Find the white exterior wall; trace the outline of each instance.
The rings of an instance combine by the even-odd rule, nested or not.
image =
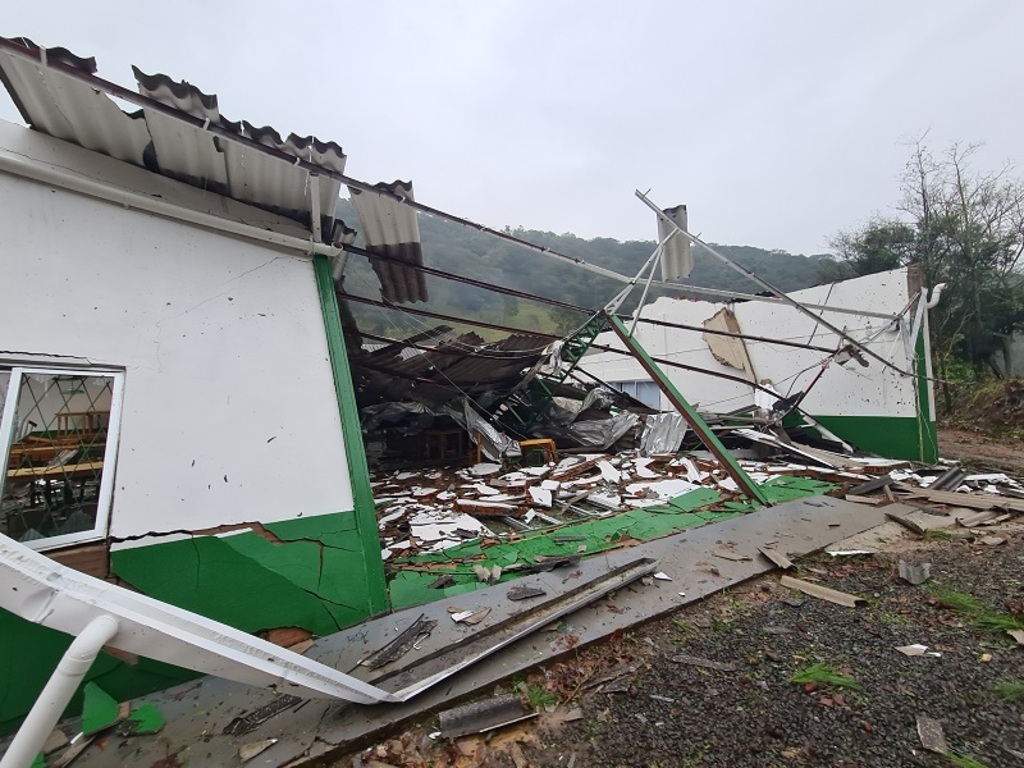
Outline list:
[[[111,527],[113,537],[133,537],[152,532],[190,530],[248,521],[270,522],[352,509],[353,504],[332,373],[312,263],[308,259],[0,173],[0,360],[30,361],[36,354],[50,358],[39,363],[52,368],[54,355],[125,369],[125,388]],[[151,189],[166,190],[195,207],[209,209],[212,196],[118,162],[18,128],[16,140],[87,162],[93,174],[104,173],[136,188],[152,179]],[[214,200],[216,206],[246,212],[251,221],[269,221],[270,214]],[[4,125],[0,140],[13,135]],[[278,219],[284,231],[295,225]]]
[[[821,415],[916,417],[916,383],[913,377],[900,375],[873,358],[869,358],[866,369],[853,360],[843,366],[832,364],[801,405],[806,412]],[[799,302],[886,313],[896,315],[909,301],[906,270],[901,269],[790,293]],[[840,345],[837,335],[819,326],[811,319],[791,307],[775,303],[749,301],[731,305],[743,333],[812,344],[833,349]],[[757,381],[770,380],[780,393],[786,396],[810,385],[827,353],[747,340],[746,345]],[[650,355],[739,377],[743,372],[716,362],[700,332],[654,326],[638,322],[635,335]],[[827,311],[824,318],[860,341],[887,328],[869,348],[904,370],[914,370],[912,351],[906,346],[914,315],[906,315],[898,330],[883,319]],[[663,370],[689,401],[707,411],[725,412],[754,403],[753,387],[703,374],[663,366]],[[699,327],[725,305],[684,299],[661,298],[643,308],[642,317]],[[629,356],[595,352],[585,357],[583,367],[607,382],[649,379],[637,361]],[[623,348],[613,333],[599,335],[597,343]],[[672,408],[663,396],[662,409]]]

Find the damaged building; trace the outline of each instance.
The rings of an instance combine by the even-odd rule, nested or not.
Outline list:
[[[417,215],[445,215],[416,202],[411,183],[369,184],[345,176],[345,153],[338,144],[226,119],[215,97],[181,81],[136,70],[137,92],[97,78],[95,61],[20,39],[0,39],[0,77],[30,128],[0,123],[0,209],[5,231],[5,278],[0,284],[0,445],[7,461],[0,505],[0,533],[17,544],[110,585],[293,649],[386,614],[532,577],[769,506],[819,496],[937,456],[927,330],[928,292],[904,269],[775,297],[749,296],[726,303],[664,297],[643,305],[634,318],[590,310],[568,338],[431,312],[425,274],[475,283],[424,264]],[[0,629],[10,646],[32,650],[0,661],[0,727],[10,731],[30,709],[68,645],[68,636],[22,605],[23,613],[0,609]],[[85,678],[119,701],[179,683],[195,671],[143,656],[129,659],[113,650],[101,653]],[[399,340],[360,328],[356,307],[373,306],[417,317],[420,330]],[[379,284],[372,299],[346,289],[345,278],[352,259],[365,259]],[[653,559],[615,569],[619,581],[585,593],[586,601],[656,570]],[[453,613],[461,629],[485,621],[490,608]],[[356,219],[343,222],[334,214],[340,194],[350,196]]]

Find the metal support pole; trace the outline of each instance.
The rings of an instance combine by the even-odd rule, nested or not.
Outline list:
[[[746,495],[762,504],[767,505],[769,501],[704,421],[695,408],[687,402],[642,346],[629,334],[624,324],[616,316],[605,313],[607,320],[611,327],[698,436],[707,449],[715,456],[729,475]]]
[[[636,196],[656,213],[659,217],[693,242],[699,244],[730,268],[751,280],[800,312],[825,327],[869,356],[875,358],[883,364],[903,375],[912,377],[916,375],[903,370],[870,349],[861,347],[860,343],[843,330],[827,321],[751,271],[737,264],[705,242],[685,230],[669,217],[642,192],[635,190]]]

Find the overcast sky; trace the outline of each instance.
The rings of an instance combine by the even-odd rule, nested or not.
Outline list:
[[[633,197],[634,188],[646,189],[661,207],[687,203],[692,229],[711,241],[811,253],[825,251],[835,231],[855,227],[898,200],[897,177],[910,152],[904,142],[925,133],[935,150],[955,139],[986,143],[976,162],[985,168],[1024,158],[1024,56],[1019,38],[1024,26],[1024,3],[1007,0],[862,0],[847,2],[528,0],[364,0],[357,2],[181,0],[171,3],[39,0],[7,4],[0,33],[97,57],[100,76],[134,88],[130,65],[184,79],[218,96],[222,115],[336,141],[346,149],[349,173],[367,181],[413,179],[418,200],[496,227],[507,225],[621,239],[653,239],[655,216]],[[0,96],[0,119],[22,122],[5,93]]]

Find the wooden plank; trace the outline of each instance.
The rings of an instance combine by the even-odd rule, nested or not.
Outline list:
[[[82,462],[53,467],[26,467],[7,471],[7,479],[17,481],[48,480],[58,480],[93,475],[102,471],[104,462],[100,460]]]
[[[100,542],[63,549],[46,553],[50,558],[59,563],[82,573],[105,580],[109,575],[109,545],[105,542]]]
[[[783,576],[780,580],[780,586],[798,590],[810,596],[847,607],[854,608],[861,604],[866,604],[866,600],[851,594],[842,592],[817,584],[805,581],[788,576]]]

